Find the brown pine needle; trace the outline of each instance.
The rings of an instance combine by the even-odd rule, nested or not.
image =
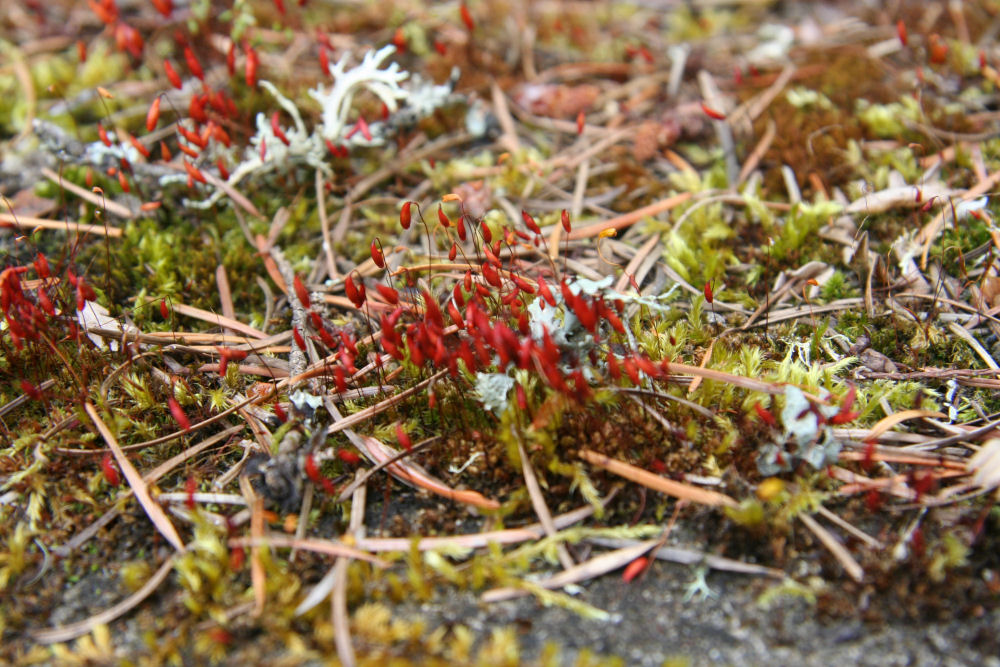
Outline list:
[[[705,505],[714,506],[737,507],[738,503],[733,498],[721,493],[704,489],[690,484],[669,480],[648,471],[588,449],[578,451],[578,456],[587,462],[656,491],[678,498]]]

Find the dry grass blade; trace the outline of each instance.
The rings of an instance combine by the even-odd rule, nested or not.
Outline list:
[[[60,175],[47,168],[43,168],[41,172],[44,176],[66,190],[89,202],[99,209],[103,209],[112,214],[125,219],[131,219],[135,217],[131,210],[124,206],[108,199],[101,195],[62,179]],[[116,232],[110,236],[121,236],[122,230],[110,227]]]
[[[241,537],[234,537],[229,540],[229,545],[235,547],[244,547],[257,548],[271,546],[271,547],[288,548],[313,552],[328,555],[363,560],[381,569],[387,568],[390,564],[362,550],[336,541],[313,538],[298,539],[293,536],[276,534],[262,534],[261,536]]]
[[[166,578],[172,569],[174,562],[175,556],[171,555],[141,588],[121,602],[106,610],[79,622],[55,628],[32,632],[31,635],[34,640],[44,644],[58,643],[67,641],[90,633],[96,626],[109,623],[120,617],[135,607],[152,594]]]
[[[891,429],[895,425],[911,419],[920,418],[943,418],[947,416],[937,411],[913,409],[897,412],[882,419],[871,428],[866,439],[872,441],[878,440],[880,436]]]
[[[658,559],[686,565],[695,565],[702,564],[716,570],[724,571],[755,576],[766,576],[782,580],[787,575],[782,570],[736,560],[696,550],[669,546],[661,546],[649,554]],[[592,537],[587,538],[587,542],[606,547],[618,549],[639,544],[640,540],[615,538]]]
[[[810,515],[803,513],[797,516],[841,564],[849,576],[859,583],[864,578],[864,571],[860,565],[840,542],[833,535],[814,520]]]
[[[487,498],[477,492],[469,490],[456,490],[435,479],[411,463],[403,460],[385,466],[387,471],[400,480],[454,501],[489,510],[499,509],[500,505],[497,501]],[[377,439],[369,436],[361,436],[365,455],[374,463],[381,464],[399,455],[398,451],[388,446]]]
[[[972,482],[985,490],[989,490],[1000,486],[1000,439],[995,438],[986,441],[975,455],[969,459],[967,467],[972,474]]]
[[[522,443],[519,438],[517,444],[526,487],[534,510],[547,535],[552,538],[557,532],[552,520],[552,516],[545,501],[536,475]],[[557,555],[564,569],[568,570],[574,567],[574,562],[564,544],[559,543],[557,547]]]
[[[342,664],[348,666],[356,664],[356,657],[350,634],[348,619],[347,594],[348,584],[348,567],[350,563],[350,559],[346,557],[339,557],[336,562],[333,571],[333,594],[331,600],[331,611],[334,628],[334,635],[338,656]],[[354,491],[351,507],[351,514],[348,530],[350,535],[355,538],[363,536],[363,525],[366,503],[367,487],[362,486]]]
[[[667,479],[627,463],[606,456],[594,451],[585,449],[578,452],[578,456],[589,463],[649,488],[674,497],[709,506],[737,507],[738,503],[731,497],[721,493],[707,490],[688,484]]]
[[[82,234],[92,234],[117,238],[122,236],[122,229],[109,226],[63,221],[57,221],[27,216],[16,216],[5,213],[0,213],[0,224],[27,229],[35,228],[67,231]]]
[[[671,374],[680,375],[687,375],[722,382],[753,391],[757,391],[770,394],[781,395],[785,393],[785,384],[764,381],[737,375],[723,371],[678,363],[669,362],[669,370]],[[814,395],[804,392],[805,396],[812,402],[821,403],[826,403]]]
[[[128,459],[122,450],[113,434],[102,419],[94,406],[89,401],[85,403],[85,409],[96,427],[109,446],[120,468],[138,500],[156,527],[172,546],[179,551],[184,549],[183,542],[169,518],[156,501],[150,496],[147,483]]]
[[[533,583],[543,588],[550,589],[560,588],[578,582],[592,579],[624,566],[646,553],[658,545],[658,540],[648,540],[637,545],[630,546],[597,556],[583,563],[571,567],[553,576]],[[514,587],[508,587],[486,591],[481,597],[482,601],[488,603],[497,602],[527,595],[529,591]]]
[[[631,226],[645,217],[654,216],[674,208],[688,201],[693,196],[689,191],[671,196],[649,205],[611,219],[572,230],[566,237],[570,240],[576,240],[598,236],[602,232],[608,229],[619,230]]]
[[[542,538],[545,534],[541,524],[534,524],[519,528],[472,534],[421,538],[415,541],[409,538],[361,538],[357,540],[357,547],[372,552],[405,552],[414,548],[420,551],[426,551],[440,549],[472,549],[485,548],[491,544],[509,545]],[[587,518],[594,514],[594,508],[588,505],[552,518],[556,529],[563,529]],[[610,500],[610,496],[601,502],[606,505]]]
[[[241,333],[256,339],[264,339],[269,338],[269,335],[250,326],[231,318],[198,308],[178,303],[168,303],[168,307],[175,313],[204,321],[226,329],[230,329]]]

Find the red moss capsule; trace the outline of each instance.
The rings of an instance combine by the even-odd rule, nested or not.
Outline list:
[[[235,42],[231,41],[227,50],[226,59],[227,70],[230,77],[235,76]]]
[[[407,201],[403,203],[400,213],[400,223],[404,230],[409,228],[411,224],[411,209],[412,201]]]
[[[46,256],[39,252],[33,263],[39,277],[45,279],[49,278],[51,274],[49,265]]]
[[[717,120],[725,120],[726,116],[724,113],[712,108],[708,104],[703,101],[701,105],[702,112],[710,118]]]
[[[245,69],[245,77],[247,85],[252,88],[256,86],[257,76],[257,70],[259,62],[258,57],[255,50],[248,47],[247,51]]]
[[[152,102],[147,113],[146,120],[146,128],[148,132],[152,132],[158,123],[160,112],[161,99],[158,95]]]
[[[561,223],[563,228],[566,233],[571,233],[571,223],[569,214],[567,210],[563,209],[561,213]]]
[[[297,327],[293,327],[292,331],[294,341],[300,350],[305,351],[306,349],[306,345],[304,339],[299,331]]]
[[[361,459],[357,453],[344,449],[338,449],[337,454],[338,458],[345,463],[352,465],[360,464]]]
[[[204,82],[204,73],[201,65],[197,57],[190,46],[184,46],[184,57],[189,70],[193,75],[201,81]]]
[[[198,123],[205,123],[208,121],[208,117],[204,107],[204,98],[199,95],[193,95],[190,100],[189,103],[188,113],[192,120]]]
[[[900,42],[903,47],[908,46],[908,35],[906,26],[903,19],[898,20],[896,25],[897,35]]]
[[[350,275],[345,278],[344,286],[346,295],[356,308],[361,308],[364,302],[364,299]]]
[[[164,70],[168,80],[174,88],[179,89],[183,88],[182,82],[180,77],[169,60],[164,60],[163,63]]]
[[[191,178],[195,181],[202,183],[208,183],[201,171],[196,167],[186,160],[183,160],[183,164],[186,171]]]
[[[97,126],[98,134],[100,139],[107,147],[111,147],[112,143],[103,125],[99,122]]]
[[[311,303],[308,292],[300,277],[296,274],[293,279],[294,290],[299,301],[304,308],[308,309],[311,307]]]
[[[398,304],[399,298],[398,291],[391,287],[380,283],[376,285],[376,289],[384,300],[388,303],[392,305]]]
[[[22,379],[20,383],[21,388],[25,395],[26,395],[33,400],[42,401],[42,394],[40,390],[32,384],[26,380]]]
[[[346,381],[345,372],[342,366],[338,365],[334,370],[335,385],[338,392],[342,394],[346,393],[348,389]]]
[[[384,255],[379,246],[378,239],[372,239],[370,246],[370,254],[373,261],[378,267],[384,269],[386,265]]]
[[[143,157],[148,159],[150,155],[149,149],[140,141],[130,134],[125,134],[129,142]]]
[[[629,583],[637,577],[646,568],[649,561],[647,557],[643,556],[638,558],[637,558],[628,564],[623,571],[622,579],[625,583]]]
[[[475,29],[475,23],[466,3],[462,2],[460,6],[460,11],[461,19],[466,28],[470,33]]]
[[[523,221],[528,229],[532,232],[536,234],[541,234],[541,231],[539,227],[532,216],[522,209],[521,213]]]
[[[441,225],[446,228],[451,226],[451,222],[447,215],[443,211],[441,205],[439,205],[438,214],[438,218]]]
[[[412,449],[413,445],[410,437],[404,429],[401,424],[397,423],[395,429],[397,440],[401,447],[408,451]]]
[[[183,430],[190,430],[191,424],[189,419],[178,402],[174,397],[168,397],[168,405],[174,419]]]
[[[769,410],[765,408],[757,401],[754,405],[755,411],[762,421],[772,428],[777,428],[777,422],[773,414]]]
[[[77,40],[76,44],[78,55],[78,59],[81,64],[85,63],[87,59],[87,50],[86,43],[82,40]]]
[[[185,503],[188,509],[192,511],[195,509],[195,501],[194,497],[197,487],[197,482],[194,476],[189,476],[186,481],[185,486],[185,490],[186,496]]]
[[[110,486],[118,486],[121,482],[121,477],[117,466],[110,453],[105,453],[101,462],[102,473],[105,480]]]
[[[712,304],[714,300],[714,294],[711,283],[710,281],[706,281],[704,285],[704,292],[705,300],[710,304]]]
[[[328,53],[326,47],[322,44],[319,49],[319,56],[318,56],[320,65],[323,72],[327,77],[331,76]]]
[[[942,64],[946,62],[949,46],[941,38],[937,33],[932,33],[928,40],[928,45],[929,61],[933,64]]]
[[[154,7],[163,17],[168,18],[171,16],[173,9],[173,4],[172,0],[151,0]]]

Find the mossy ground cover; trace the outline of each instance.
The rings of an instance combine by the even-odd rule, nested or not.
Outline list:
[[[95,2],[16,6],[0,19],[0,125],[3,214],[0,346],[0,624],[4,659],[14,663],[273,663],[590,664],[636,659],[607,637],[627,635],[609,611],[626,596],[649,596],[666,571],[652,556],[682,564],[685,581],[665,587],[680,614],[729,595],[746,607],[792,605],[812,619],[861,622],[864,633],[897,621],[945,623],[989,618],[998,608],[997,438],[998,237],[990,195],[998,183],[996,6],[984,1],[937,7],[905,2],[891,12],[822,4],[740,3],[653,10],[640,3],[193,2]],[[746,578],[749,588],[704,585],[714,569]],[[697,643],[660,652],[683,662],[706,660]],[[970,631],[971,648],[989,656],[990,640]]]

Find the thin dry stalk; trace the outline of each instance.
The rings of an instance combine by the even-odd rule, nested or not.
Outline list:
[[[173,547],[179,551],[184,551],[184,544],[169,518],[157,502],[151,497],[147,484],[122,450],[113,434],[100,416],[96,408],[89,401],[85,403],[85,410],[97,429],[105,440],[136,497],[157,529]]]
[[[840,542],[828,531],[807,514],[802,513],[797,516],[841,564],[848,575],[857,582],[863,581],[864,572],[860,565]]]

